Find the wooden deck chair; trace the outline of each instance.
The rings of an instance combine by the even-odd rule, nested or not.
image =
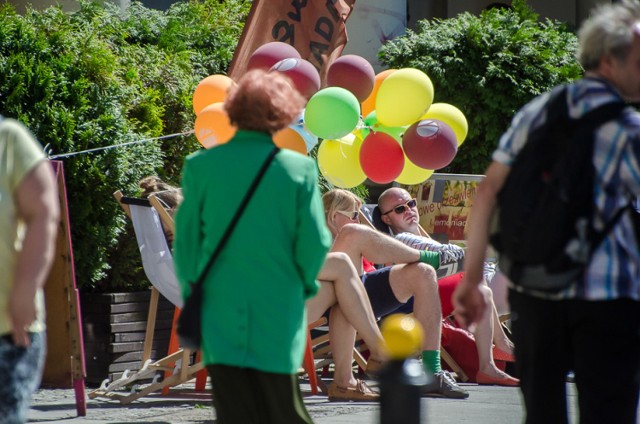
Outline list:
[[[375,229],[387,234],[390,234],[388,227],[386,229],[382,227],[374,225],[375,217],[375,211],[374,209],[375,205],[365,205],[360,209],[359,218],[360,224],[366,225],[373,229]],[[440,351],[441,357],[454,373],[455,372],[460,381],[465,382],[469,380],[468,377],[461,367],[445,349],[441,346]],[[420,225],[420,230],[426,238],[429,236]]]
[[[196,389],[203,391],[206,381],[206,371],[196,352],[178,348],[174,324],[171,336],[175,343],[170,343],[168,355],[158,360],[150,359],[159,295],[163,295],[176,306],[175,323],[182,301],[173,266],[172,255],[165,238],[158,214],[147,199],[131,198],[124,197],[118,190],[114,196],[133,223],[141,254],[144,271],[153,285],[152,290],[143,350],[142,367],[139,371],[132,373],[125,372],[121,378],[112,382],[106,381],[97,389],[89,393],[89,398],[104,397],[118,400],[125,405],[139,398],[160,390],[166,393],[169,388],[190,380],[197,376]],[[123,394],[121,390],[132,385],[137,391],[132,390],[131,394]],[[159,381],[159,372],[166,372],[163,381]],[[196,361],[191,365],[191,357],[196,353]],[[149,385],[140,383],[153,379]]]

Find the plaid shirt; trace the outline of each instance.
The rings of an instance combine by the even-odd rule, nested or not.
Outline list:
[[[624,208],[640,194],[640,115],[629,107],[621,117],[597,128],[594,151],[594,163],[596,171],[596,184],[594,188],[594,199],[597,209],[594,226],[601,230],[619,209]],[[607,300],[625,297],[640,301],[640,254],[630,213],[638,213],[634,210],[625,213],[594,253],[590,264],[582,281],[558,295],[551,296],[534,292],[528,294],[548,298],[577,298],[591,300]],[[498,149],[493,153],[493,160],[506,165],[511,165],[515,157],[526,141],[531,129],[543,124],[546,117],[544,107],[549,97],[547,93],[538,97],[528,104],[514,117],[511,126],[501,138]],[[621,96],[614,88],[604,81],[590,78],[585,78],[570,85],[567,94],[569,112],[572,117],[578,118],[593,109],[607,103],[620,100]]]

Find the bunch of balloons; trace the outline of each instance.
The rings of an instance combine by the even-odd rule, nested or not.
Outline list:
[[[327,180],[338,187],[349,188],[359,185],[367,178],[377,183],[384,184],[394,181],[407,185],[420,183],[428,179],[435,170],[447,166],[454,158],[460,145],[465,141],[469,127],[464,115],[457,107],[444,103],[433,103],[434,89],[430,78],[420,70],[409,68],[387,70],[375,75],[367,70],[366,59],[351,55],[339,58],[329,67],[327,82],[330,87],[320,90],[310,99],[305,111],[305,124],[311,133],[325,139],[318,149],[318,162],[320,170]],[[354,98],[358,101],[359,105],[354,104]]]
[[[299,53],[290,45],[282,42],[270,42],[256,49],[248,61],[247,69],[262,69],[286,74],[300,93],[308,99],[305,109],[289,126],[274,135],[276,145],[306,154],[322,139],[318,152],[318,165],[325,178],[336,187],[350,188],[363,183],[366,178],[381,184],[397,181],[402,184],[418,184],[428,179],[435,170],[447,166],[454,158],[468,131],[468,125],[464,114],[455,106],[445,103],[433,103],[435,89],[427,74],[414,68],[390,69],[376,74],[367,60],[357,55],[345,55],[336,59],[327,70],[325,89],[320,87],[320,76],[313,65],[300,57]],[[195,89],[193,99],[196,138],[207,148],[226,143],[236,132],[222,106],[228,89],[235,84],[228,76],[212,75],[202,80]]]

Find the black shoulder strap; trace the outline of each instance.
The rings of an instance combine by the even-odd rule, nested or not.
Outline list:
[[[192,286],[201,286],[209,270],[225,245],[243,213],[248,208],[246,207],[270,164],[279,150],[279,149],[276,145],[265,160],[250,187],[246,192],[244,197],[239,204],[234,216],[213,253],[201,273],[197,281]]]

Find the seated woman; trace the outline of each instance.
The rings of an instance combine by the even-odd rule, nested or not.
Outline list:
[[[355,331],[357,331],[369,348],[371,354],[368,360],[367,372],[376,373],[386,359],[383,339],[372,310],[368,297],[355,268],[346,254],[339,252],[332,252],[327,255],[326,260],[317,278],[320,283],[320,288],[317,294],[306,302],[309,323],[319,319],[329,308],[329,338],[335,365],[334,380],[328,389],[328,396],[330,401],[379,401],[379,394],[371,390],[364,381],[355,378],[350,367],[339,364],[352,364],[352,351],[355,340]]]
[[[484,287],[491,302],[491,306],[483,319],[477,326],[474,331],[479,360],[479,371],[475,381],[480,383],[513,386],[518,385],[519,381],[505,373],[495,365],[493,344],[495,343],[501,356],[499,359],[511,359],[513,347],[498,321],[490,289],[485,285]],[[325,193],[323,198],[328,226],[335,238],[343,227],[358,220],[356,216],[353,220],[347,220],[344,215],[359,210],[362,206],[362,200],[349,191],[338,189]],[[444,306],[451,304],[449,300],[445,298]],[[443,311],[443,315],[450,313],[451,309]],[[460,249],[459,255],[464,255],[464,250]],[[367,252],[363,252],[363,257],[367,257]],[[447,293],[452,292],[448,289]]]

